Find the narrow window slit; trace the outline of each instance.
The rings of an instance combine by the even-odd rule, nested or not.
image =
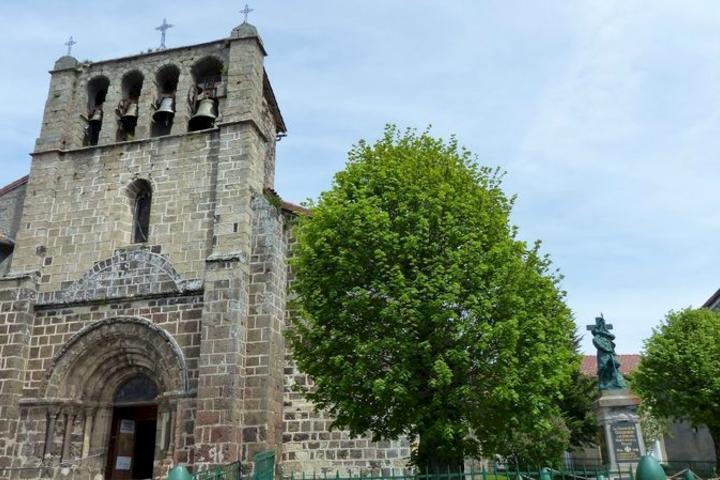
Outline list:
[[[128,189],[132,207],[132,243],[147,243],[150,236],[150,218],[152,199],[152,191],[150,183],[146,180],[141,180],[134,181]]]

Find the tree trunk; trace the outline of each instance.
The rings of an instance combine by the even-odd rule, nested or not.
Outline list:
[[[451,442],[445,443],[430,431],[420,435],[418,449],[416,457],[416,464],[421,473],[430,474],[437,474],[458,473],[463,472],[464,466],[464,451],[462,438],[454,438]]]
[[[716,467],[715,465],[716,474],[720,472],[720,425],[712,426],[708,425],[708,429],[713,440],[716,460]]]

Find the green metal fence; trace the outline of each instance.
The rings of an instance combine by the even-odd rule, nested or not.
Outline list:
[[[283,480],[533,480],[574,480],[610,478],[619,479],[634,479],[635,473],[633,467],[619,470],[602,469],[573,471],[569,470],[557,470],[546,468],[535,469],[507,468],[500,466],[496,467],[473,469],[462,472],[427,472],[423,473],[411,471],[399,472],[392,470],[382,470],[356,473],[329,472],[292,474]]]
[[[672,460],[660,463],[668,476],[672,476],[687,469],[691,470],[697,474],[706,477],[716,477],[715,461],[709,460],[703,461],[691,460]],[[595,458],[579,458],[575,457],[568,461],[571,462],[563,469],[571,472],[596,471],[600,471],[605,468],[602,460]],[[526,468],[523,470],[534,470]]]
[[[168,475],[168,480],[242,480],[244,475],[248,473],[248,464],[244,465],[239,461],[231,463],[217,466],[201,470],[194,473],[189,472],[185,466],[179,465],[171,469]],[[275,454],[273,451],[257,453],[253,459],[254,465],[252,480],[274,480],[275,464]]]
[[[561,469],[522,467],[518,465],[511,466],[506,464],[491,464],[478,468],[472,468],[463,472],[440,472],[422,473],[409,470],[400,471],[387,468],[361,472],[326,471],[309,473],[293,474],[283,477],[282,480],[634,480],[636,467],[630,465],[621,469],[612,470],[601,466],[571,466]],[[674,461],[662,465],[669,478],[680,480],[718,478],[714,462]],[[215,467],[187,475],[193,480],[243,480],[243,467],[239,461],[229,464]],[[275,468],[275,453],[271,451],[257,454],[253,457],[254,465],[252,480],[274,480]],[[692,471],[692,478],[687,474]]]
[[[209,469],[199,471],[193,474],[192,475],[192,480],[242,480],[242,473],[241,462],[237,461],[229,464],[217,466]]]
[[[663,464],[663,467],[669,476],[678,476],[688,470],[692,471],[695,474],[704,478],[718,478],[718,473],[716,467],[716,463],[711,461],[671,461]]]
[[[613,470],[600,466],[594,468],[586,466],[575,468],[571,467],[560,469],[520,467],[499,464],[458,472],[444,472],[422,473],[411,471],[400,472],[390,469],[380,469],[358,473],[354,472],[328,471],[286,475],[283,480],[612,480],[635,480],[636,466],[631,465],[618,469]],[[685,472],[691,470],[697,479],[717,478],[714,467],[714,463],[706,462],[675,462],[669,465],[662,465],[669,478],[687,479]]]

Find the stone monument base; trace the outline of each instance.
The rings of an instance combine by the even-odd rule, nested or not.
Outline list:
[[[601,391],[601,397],[596,401],[595,406],[603,437],[602,446],[604,463],[612,470],[627,468],[631,465],[635,466],[646,453],[638,412],[639,398],[627,389],[607,389]]]

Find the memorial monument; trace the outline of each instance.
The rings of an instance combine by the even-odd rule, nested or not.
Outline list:
[[[597,417],[601,428],[603,459],[610,469],[624,468],[631,464],[636,464],[640,459],[646,453],[638,413],[639,398],[630,391],[620,369],[620,363],[615,352],[615,336],[610,331],[614,327],[607,323],[602,315],[595,319],[595,324],[586,327],[593,334],[593,344],[597,350],[597,370],[598,386],[602,393],[596,403]]]

